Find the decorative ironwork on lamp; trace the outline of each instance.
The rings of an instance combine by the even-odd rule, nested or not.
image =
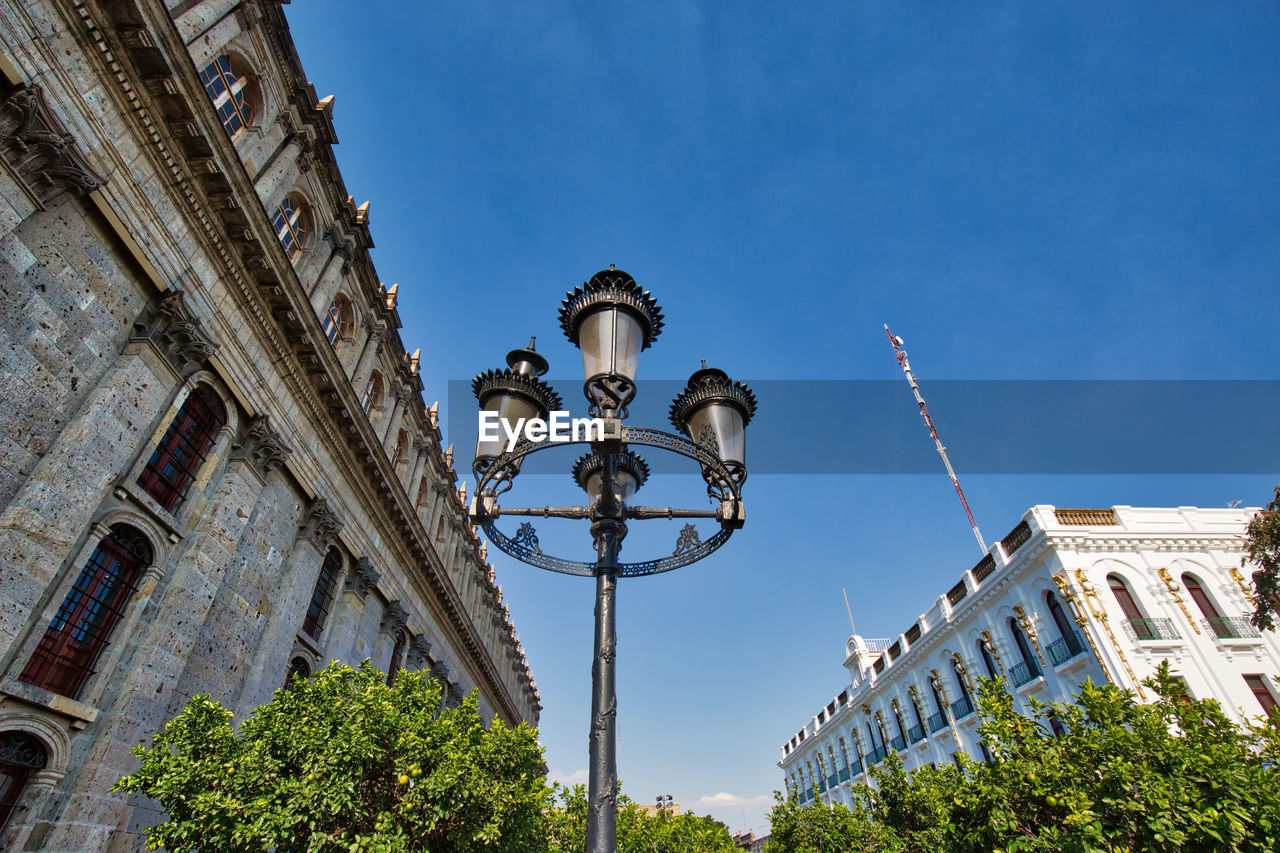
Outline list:
[[[686,388],[674,398],[669,411],[670,422],[699,446],[715,453],[729,471],[735,484],[740,487],[746,477],[745,454],[745,429],[755,412],[757,403],[753,392],[744,383],[732,381],[724,371],[707,367],[704,360],[701,368],[690,376]],[[724,500],[728,493],[727,484],[720,482],[714,470],[704,466],[703,473],[712,496]]]
[[[518,423],[521,419],[538,418],[546,419],[551,411],[563,407],[562,397],[540,378],[550,368],[546,359],[535,351],[536,338],[532,338],[527,348],[511,350],[506,357],[508,369],[487,371],[474,377],[472,388],[482,411],[491,412],[510,423]],[[486,474],[503,452],[504,439],[499,431],[498,438],[487,440],[482,435],[478,438],[473,473],[479,476]],[[493,473],[491,479],[497,493],[509,489],[521,466],[522,458],[517,458]]]

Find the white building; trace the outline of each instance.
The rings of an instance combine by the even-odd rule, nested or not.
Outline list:
[[[1249,624],[1250,587],[1240,568],[1245,526],[1255,509],[1152,508],[1064,509],[1036,505],[1013,530],[897,638],[881,640],[850,637],[845,662],[851,683],[781,748],[787,789],[810,801],[815,787],[823,801],[850,803],[850,783],[866,781],[865,770],[896,749],[907,769],[948,761],[959,751],[984,759],[972,693],[976,676],[1002,675],[1013,692],[1016,707],[1026,712],[1031,696],[1050,702],[1070,700],[1086,678],[1113,683],[1150,699],[1141,683],[1167,659],[1195,698],[1214,698],[1240,721],[1276,707],[1275,675],[1280,672],[1280,642],[1274,632],[1260,633]]]

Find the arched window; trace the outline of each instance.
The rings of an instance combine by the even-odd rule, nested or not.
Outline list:
[[[952,713],[955,718],[962,718],[967,716],[975,710],[971,694],[959,661],[953,658],[951,666],[959,691],[959,698],[952,705]]]
[[[351,338],[353,326],[353,311],[350,300],[342,294],[338,294],[330,304],[323,322],[323,331],[330,342],[335,345],[340,341]]]
[[[189,394],[163,436],[138,479],[138,484],[166,510],[171,512],[181,503],[187,486],[194,478],[205,458],[214,435],[226,422],[225,410],[216,394],[205,385],[200,385]]]
[[[1138,639],[1143,640],[1155,639],[1156,635],[1150,622],[1144,618],[1124,580],[1115,574],[1110,574],[1107,578],[1109,588],[1124,614],[1128,624]]]
[[[97,546],[66,596],[20,676],[21,681],[73,698],[82,686],[125,606],[141,573],[153,560],[150,544],[138,530],[125,524],[116,524]]]
[[[401,668],[402,664],[408,637],[406,631],[401,630],[396,632],[396,638],[393,647],[387,677],[387,684],[391,685],[396,674]]]
[[[391,462],[393,469],[397,469],[404,458],[408,445],[408,436],[406,430],[400,430],[398,434]]]
[[[415,514],[421,515],[429,497],[429,485],[427,480],[424,476],[420,480],[415,502]]]
[[[912,695],[910,702],[913,713],[916,726],[919,730],[919,735],[913,737],[913,742],[923,736],[924,730],[924,720],[921,711],[918,696]]]
[[[317,639],[323,630],[332,600],[334,587],[342,568],[342,555],[336,547],[330,547],[324,559],[316,582],[303,625],[303,632]]]
[[[1204,619],[1210,620],[1212,626],[1213,621],[1221,619],[1221,613],[1217,612],[1217,607],[1213,607],[1213,603],[1196,576],[1184,570],[1183,577],[1183,584],[1192,599],[1204,614]]]
[[[290,260],[296,259],[304,248],[309,226],[309,216],[305,205],[296,195],[290,194],[283,199],[272,215],[272,224],[283,247]]]
[[[311,674],[311,668],[307,661],[301,656],[295,656],[291,661],[287,672],[286,673],[283,686],[287,688],[291,683],[296,675],[305,680],[310,678]]]
[[[892,744],[898,751],[906,748],[906,732],[901,713],[898,707],[894,705],[893,711],[898,733],[896,737],[892,739]]]
[[[0,831],[5,827],[15,807],[19,802],[27,782],[32,774],[45,768],[48,760],[46,750],[36,738],[22,732],[6,731],[0,733]]]
[[[986,642],[980,638],[977,642],[977,646],[989,677],[993,678],[998,677],[999,671]]]
[[[254,116],[256,99],[252,82],[243,69],[239,60],[227,54],[218,57],[200,72],[200,78],[213,102],[222,123],[229,136],[233,138],[242,130],[251,125]]]
[[[1015,686],[1020,686],[1030,681],[1041,674],[1036,658],[1022,629],[1015,619],[1009,618],[1009,627],[1019,653],[1021,661],[1013,666],[1010,671],[1010,676]]]
[[[381,374],[375,370],[370,375],[362,395],[361,406],[367,415],[371,415],[380,403],[383,392],[383,382]]]
[[[1054,665],[1060,664],[1084,652],[1083,645],[1069,618],[1063,609],[1056,595],[1051,591],[1045,593],[1046,602],[1050,613],[1061,638],[1049,644],[1048,649],[1049,655]]]

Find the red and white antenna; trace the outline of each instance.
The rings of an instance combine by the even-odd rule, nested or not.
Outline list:
[[[956,491],[972,530],[983,553],[987,553],[987,548],[960,484],[948,457],[945,447],[941,441],[926,404],[909,364],[902,339],[893,335],[886,324],[884,328],[894,350],[897,359],[908,381],[920,409],[921,414],[945,466],[946,471]]]

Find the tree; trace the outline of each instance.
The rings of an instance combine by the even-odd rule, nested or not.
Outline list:
[[[641,808],[623,793],[618,795],[617,828],[617,853],[736,853],[727,825],[709,816],[698,816],[691,813],[675,814],[665,808],[653,813]],[[548,813],[548,832],[551,853],[583,853],[585,849],[585,831],[588,806],[586,787],[578,785],[568,788],[554,785],[557,805]]]
[[[1273,721],[1236,726],[1214,700],[1192,700],[1165,664],[1147,683],[1159,697],[1151,704],[1138,704],[1131,693],[1112,685],[1083,684],[1075,703],[1033,703],[1030,715],[1019,714],[998,680],[980,680],[980,733],[993,757],[991,763],[978,763],[962,755],[958,767],[923,768],[908,775],[894,756],[871,771],[876,786],[859,785],[855,790],[868,806],[856,810],[829,808],[818,801],[800,810],[793,802],[780,802],[772,814],[774,850],[783,853],[853,849],[971,853],[993,851],[1238,851],[1250,853],[1280,849],[1280,727]],[[1050,721],[1055,715],[1065,732],[1055,736]],[[801,837],[793,826],[823,829]]]
[[[1245,553],[1241,563],[1242,568],[1249,568],[1251,563],[1258,567],[1253,573],[1255,612],[1249,617],[1253,625],[1264,630],[1274,629],[1276,616],[1280,616],[1280,485],[1275,485],[1275,498],[1251,519],[1246,529]]]
[[[535,730],[524,724],[511,729],[497,719],[486,729],[478,714],[475,693],[457,707],[443,708],[441,687],[422,673],[400,670],[392,684],[366,661],[357,670],[337,663],[307,680],[297,677],[233,731],[229,711],[206,696],[197,696],[155,736],[150,747],[134,747],[142,767],[117,783],[114,790],[142,793],[158,801],[168,812],[168,821],[147,831],[149,845],[176,851],[379,851],[504,851],[542,853],[546,850],[545,810],[550,802]]]

